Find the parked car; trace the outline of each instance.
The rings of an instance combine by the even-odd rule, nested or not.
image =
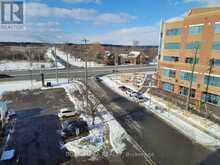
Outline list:
[[[119,89],[123,91],[123,92],[127,91],[128,88],[124,86],[119,86]]]
[[[62,108],[58,114],[59,119],[60,118],[71,117],[75,117],[80,115],[79,112],[71,110],[67,108],[63,108],[63,110]]]
[[[136,97],[137,93],[138,92],[132,91],[134,92],[131,92],[129,96],[132,97]]]
[[[66,138],[75,137],[76,137],[84,133],[88,133],[89,131],[89,129],[87,123],[85,121],[77,120],[74,120],[66,122],[63,126],[63,129],[61,131],[61,136],[66,139]]]
[[[129,87],[126,91],[126,94],[129,95],[133,92],[135,92],[131,89]]]

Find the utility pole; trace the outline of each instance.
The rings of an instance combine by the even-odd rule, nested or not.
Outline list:
[[[189,111],[190,100],[191,96],[191,91],[193,80],[194,73],[195,69],[196,62],[197,60],[197,56],[199,48],[199,45],[196,45],[195,49],[193,50],[195,50],[194,59],[193,63],[192,70],[190,77],[190,83],[189,84],[188,93],[186,105],[186,111]]]
[[[58,80],[58,70],[57,61],[56,48],[56,44],[55,46],[54,53],[56,66],[56,81],[58,86],[59,81]]]
[[[208,95],[207,97],[209,88],[210,80],[210,75],[212,72],[212,70],[214,65],[214,61],[213,57],[210,61],[209,75],[208,76],[206,89],[205,93],[206,95],[205,96],[205,100],[204,104],[205,106],[206,112],[208,112],[207,107]]]
[[[67,70],[68,84],[70,81],[70,69],[69,58],[68,47],[68,43],[66,46],[67,46],[67,50],[65,50],[67,59]],[[63,47],[65,48],[65,46]],[[70,44],[70,46],[71,46],[71,45]],[[71,52],[71,49],[70,50]]]
[[[86,110],[88,113],[88,64],[87,66],[88,62],[88,56],[87,52],[85,52],[85,79],[86,93]],[[87,42],[90,40],[84,39],[83,38],[84,48],[86,50]]]

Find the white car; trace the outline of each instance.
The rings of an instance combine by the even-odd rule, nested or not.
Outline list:
[[[58,114],[59,119],[60,118],[69,117],[74,117],[79,115],[80,114],[76,111],[73,111],[67,108],[63,108],[63,110],[62,108]]]

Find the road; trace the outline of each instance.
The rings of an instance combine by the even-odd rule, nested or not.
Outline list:
[[[0,81],[5,81],[24,80],[29,80],[33,79],[40,80],[41,78],[41,70],[32,70],[34,71],[28,70],[30,71],[8,71],[0,72],[0,75],[8,75],[12,77],[10,78],[4,78],[0,79]],[[135,72],[144,72],[148,71],[151,72],[155,72],[156,68],[156,66],[154,65],[130,65],[126,66],[118,66],[117,69],[120,73]],[[88,76],[90,77],[98,75],[108,74],[112,73],[113,70],[115,70],[115,66],[105,66],[103,67],[94,67],[88,68]],[[75,67],[77,68],[71,68],[70,71],[70,78],[80,77],[84,77],[85,73],[84,75],[85,69],[83,68],[79,68]],[[56,70],[43,70],[42,72],[44,73],[45,79],[52,78],[56,78]],[[59,69],[58,72],[58,77],[61,78],[67,78],[68,76],[68,71],[65,69]]]
[[[95,80],[90,80],[89,85],[92,90],[96,95],[101,97],[104,102],[105,106],[111,111],[116,118],[126,130],[136,141],[142,148],[146,153],[152,153],[153,155],[152,159],[156,164],[167,165],[195,165],[199,164],[204,165],[220,165],[220,159],[219,152],[214,153],[205,148],[200,145],[193,142],[189,139],[161,120],[149,112],[147,112],[145,108],[138,105],[117,94],[103,84],[99,82],[95,82]],[[142,164],[140,161],[138,164]]]

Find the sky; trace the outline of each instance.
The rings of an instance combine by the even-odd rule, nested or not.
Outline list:
[[[160,24],[160,20],[172,20],[181,17],[192,8],[210,6],[220,5],[220,0],[25,0],[25,30],[19,31],[4,31],[0,30],[0,41],[25,42],[58,42],[81,43],[84,38],[88,39],[90,43],[116,44],[125,45],[132,45],[134,41],[138,41],[140,45],[158,45]]]

